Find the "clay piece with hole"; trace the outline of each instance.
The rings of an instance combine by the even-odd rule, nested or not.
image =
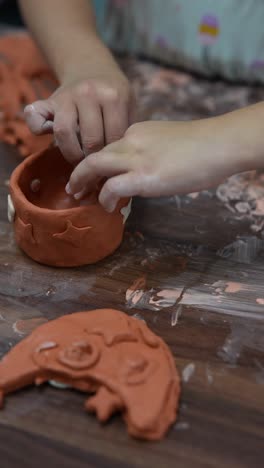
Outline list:
[[[76,200],[65,192],[65,186],[68,181],[73,168],[63,157],[58,148],[50,148],[28,158],[19,165],[12,174],[10,182],[10,195],[8,199],[9,212],[9,220],[14,222],[16,240],[21,249],[35,261],[52,266],[68,267],[94,263],[113,253],[121,243],[124,230],[124,221],[130,207],[130,199],[121,200],[113,213],[107,213],[99,203],[98,198],[99,190],[88,194],[81,200]]]
[[[157,440],[162,438],[176,418],[180,392],[180,382],[172,354],[163,340],[152,332],[144,322],[116,310],[107,309],[76,313],[62,317],[39,326],[30,335],[15,346],[0,362],[0,393],[1,405],[6,394],[33,384],[39,385],[47,381],[59,388],[71,387],[87,393],[94,393],[85,401],[85,409],[90,412],[94,412],[101,423],[107,421],[114,412],[121,412],[129,433],[133,437],[150,440]]]

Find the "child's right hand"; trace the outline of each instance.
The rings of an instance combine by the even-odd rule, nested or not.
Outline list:
[[[133,93],[128,81],[119,68],[111,61],[102,63],[96,68],[90,65],[78,68],[78,73],[74,70],[66,77],[62,85],[46,100],[37,101],[25,108],[25,116],[30,129],[35,134],[54,133],[55,141],[65,158],[74,165],[89,154],[102,149],[105,145],[120,139],[134,120],[135,108]]]
[[[107,178],[99,195],[99,202],[107,211],[112,212],[115,208],[120,198],[133,196],[152,197],[170,196],[200,191],[218,185],[227,177],[237,172],[256,168],[263,167],[263,133],[261,116],[264,110],[263,105],[257,106],[218,117],[188,122],[173,122],[161,121],[137,123],[129,128],[122,139],[106,147],[101,151],[87,157],[75,168],[66,187],[66,192],[78,200],[87,192],[93,190],[98,178]]]

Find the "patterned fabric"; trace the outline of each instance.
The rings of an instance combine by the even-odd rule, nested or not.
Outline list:
[[[179,66],[189,70],[199,72],[207,76],[219,76],[234,80],[240,80],[264,82],[264,1],[260,0],[94,0],[98,29],[103,39],[115,52],[135,54],[158,60],[173,66]]]

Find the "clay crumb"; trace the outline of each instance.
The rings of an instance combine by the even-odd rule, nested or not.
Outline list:
[[[182,380],[186,383],[188,382],[194,373],[195,369],[195,364],[193,363],[189,363],[189,364],[185,366],[182,372]]]
[[[39,192],[40,188],[40,180],[38,179],[33,179],[30,184],[31,191],[35,193]]]

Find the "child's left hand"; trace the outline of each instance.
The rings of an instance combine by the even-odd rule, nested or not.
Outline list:
[[[169,196],[203,190],[220,183],[223,179],[237,171],[241,168],[241,156],[238,157],[236,149],[230,143],[230,131],[226,136],[221,117],[189,122],[145,122],[132,125],[126,132],[122,139],[105,147],[102,151],[92,154],[82,161],[75,169],[66,188],[67,194],[73,194],[77,199],[82,197],[84,193],[92,189],[98,177],[108,177],[100,193],[99,200],[103,207],[109,212],[113,211],[120,197],[129,197],[137,195],[144,197],[150,197]]]

